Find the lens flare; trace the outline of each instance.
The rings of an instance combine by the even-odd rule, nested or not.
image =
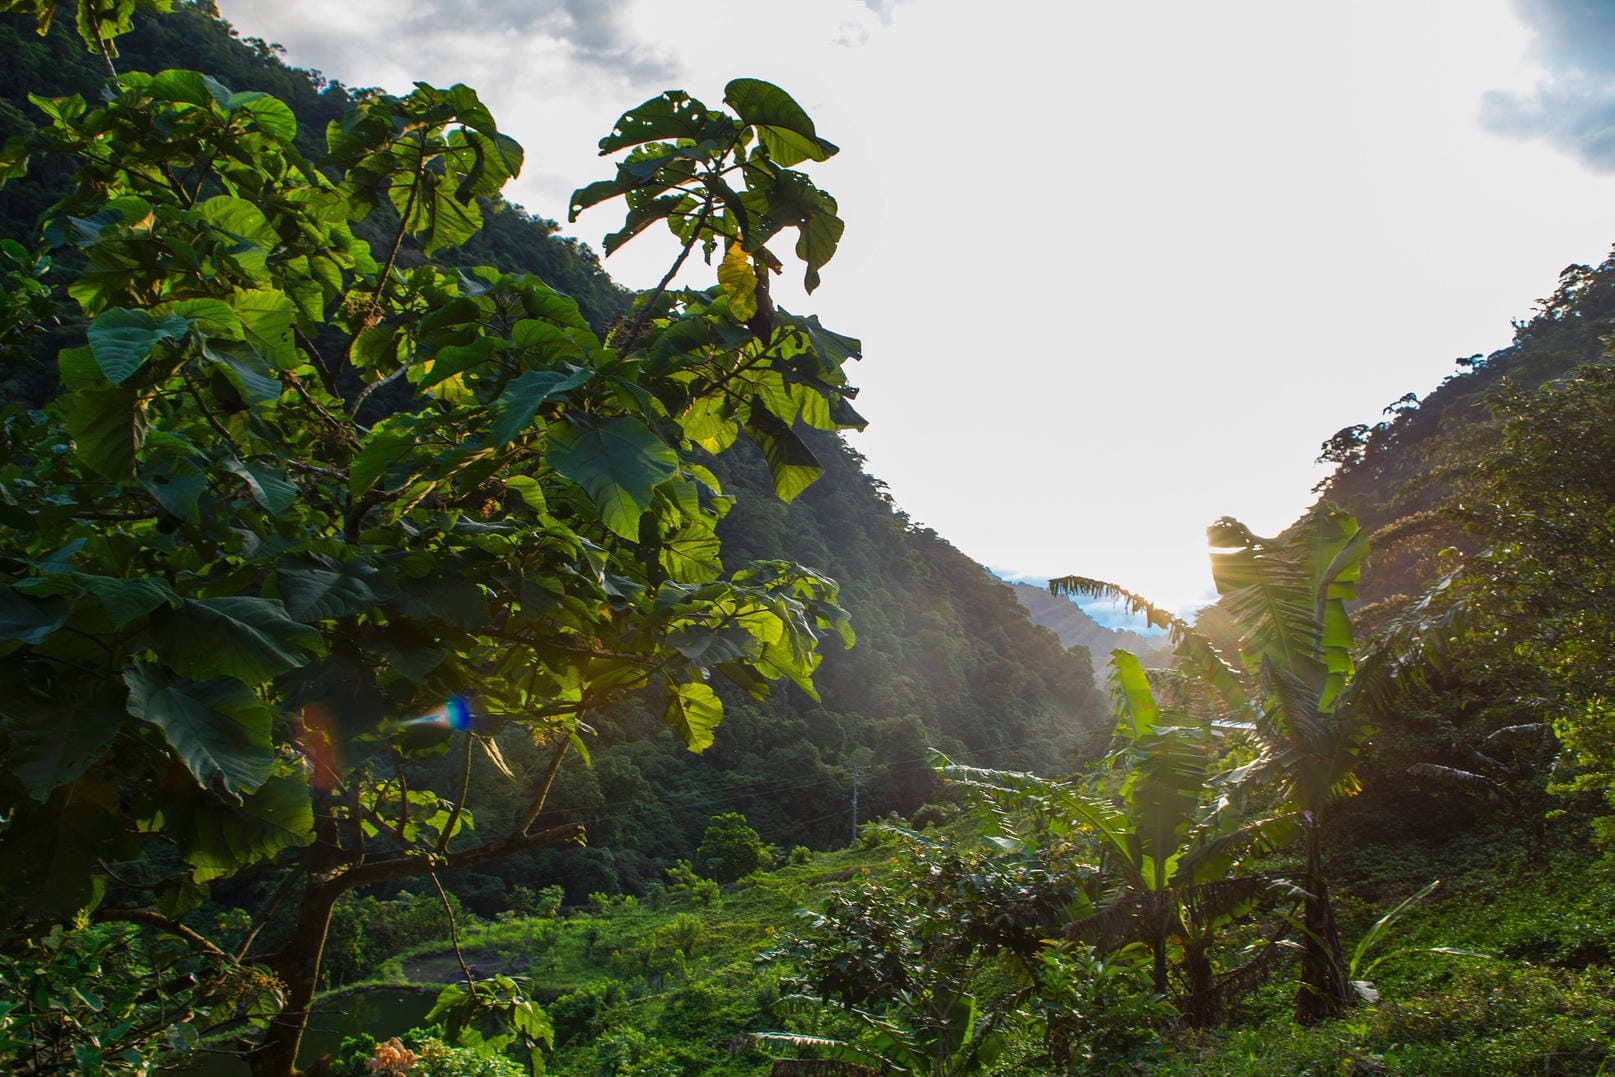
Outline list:
[[[341,765],[336,746],[338,741],[333,732],[333,718],[324,706],[316,703],[304,707],[300,713],[295,735],[299,750],[312,769],[312,782],[316,788],[326,790],[338,788]]]
[[[469,701],[463,696],[455,696],[448,700],[441,706],[419,717],[402,722],[402,727],[423,726],[437,726],[455,731],[467,731],[471,725],[471,715]]]

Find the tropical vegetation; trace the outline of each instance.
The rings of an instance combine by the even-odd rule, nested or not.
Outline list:
[[[499,197],[527,157],[467,86],[362,91],[283,66],[268,43],[239,40],[207,5],[151,0],[9,0],[0,16],[0,227],[0,681],[0,1066],[14,1074],[150,1072],[491,1074],[1600,1073],[1610,1066],[1615,836],[1614,378],[1615,264],[1571,267],[1507,349],[1325,441],[1323,499],[1277,537],[1224,517],[1208,529],[1218,601],[1188,622],[1112,582],[1068,575],[1053,595],[1120,599],[1169,640],[1168,658],[1110,654],[1108,719],[1085,647],[1065,649],[978,566],[905,517],[836,434],[862,425],[846,370],[860,344],[774,302],[769,283],[791,262],[813,292],[843,235],[836,200],[819,186],[838,150],[783,88],[739,77],[713,106],[672,90],[628,110],[599,143],[612,174],[575,192],[568,211],[621,200],[607,255],[650,228],[669,230],[678,251],[660,286],[635,297],[613,285],[590,250]],[[696,252],[713,268],[704,288],[673,286]]]

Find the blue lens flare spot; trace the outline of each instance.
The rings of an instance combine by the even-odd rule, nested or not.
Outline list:
[[[435,725],[456,731],[468,731],[472,723],[471,711],[469,701],[463,696],[455,696],[448,700],[441,706],[419,717],[403,722],[403,726]]]

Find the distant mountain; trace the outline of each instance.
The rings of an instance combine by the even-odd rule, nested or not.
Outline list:
[[[1165,636],[1145,637],[1129,630],[1108,628],[1098,623],[1068,598],[1054,595],[1045,589],[1025,583],[1010,583],[1015,597],[1029,612],[1032,622],[1054,631],[1064,647],[1081,646],[1088,649],[1096,678],[1103,681],[1111,651],[1118,648],[1134,652],[1146,666],[1164,666],[1168,664],[1169,646]]]

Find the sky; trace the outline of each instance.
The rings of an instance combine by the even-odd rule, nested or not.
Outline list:
[[[672,87],[717,106],[731,77],[763,77],[792,93],[842,153],[811,171],[838,200],[847,235],[812,297],[782,281],[775,300],[863,341],[865,358],[852,372],[869,430],[848,438],[903,510],[1003,576],[1099,576],[1183,610],[1210,596],[1204,525],[1229,514],[1268,534],[1283,529],[1312,501],[1320,443],[1411,391],[1424,395],[1454,370],[1454,358],[1500,349],[1569,263],[1600,263],[1615,240],[1615,2],[1600,0],[1375,0],[1330,4],[1269,0],[1159,0],[1147,3],[926,0],[682,0],[219,0],[239,33],[284,45],[286,61],[352,85],[406,93],[414,80],[472,85],[526,152],[526,168],[506,196],[596,247],[622,215],[613,203],[565,224],[569,192],[613,171],[593,148],[622,112]],[[677,253],[666,233],[637,240],[605,262],[619,283],[651,288]],[[679,282],[706,287],[713,271],[693,258]]]

